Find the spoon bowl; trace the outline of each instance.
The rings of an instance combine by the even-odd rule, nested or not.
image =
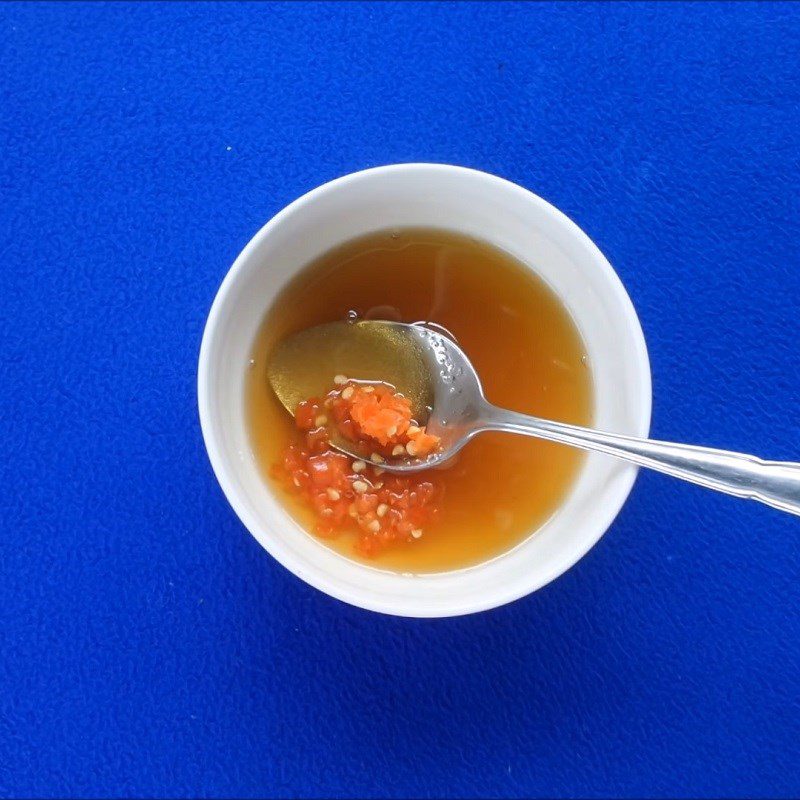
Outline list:
[[[268,374],[271,385],[282,404],[292,415],[301,400],[325,394],[335,373],[347,375],[347,379],[372,383],[385,382],[410,399],[414,418],[440,440],[440,449],[425,458],[419,459],[408,457],[387,461],[380,466],[390,472],[408,474],[441,465],[453,457],[480,429],[478,423],[486,403],[478,375],[467,357],[453,340],[423,323],[402,323],[387,321],[341,321],[314,327],[290,336],[277,347],[270,361]],[[331,446],[355,458],[368,458],[371,448],[343,438],[332,425],[329,432]],[[322,376],[329,374],[328,383]]]

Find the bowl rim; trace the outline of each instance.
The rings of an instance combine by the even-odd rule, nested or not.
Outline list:
[[[604,275],[609,289],[625,313],[625,322],[638,364],[639,379],[634,409],[638,419],[635,435],[646,437],[649,433],[652,409],[652,379],[649,357],[640,321],[631,299],[617,273],[591,238],[566,214],[527,188],[499,176],[471,168],[442,163],[422,162],[406,162],[373,167],[346,174],[311,189],[281,209],[260,228],[237,256],[224,278],[215,296],[204,327],[198,358],[197,391],[199,416],[204,443],[214,473],[227,500],[242,523],[271,556],[298,578],[336,599],[364,609],[396,616],[423,618],[457,616],[478,612],[501,606],[531,594],[549,583],[580,561],[608,530],[627,499],[638,475],[638,468],[631,464],[619,478],[594,518],[593,535],[587,536],[583,546],[573,550],[570,564],[563,569],[555,568],[520,588],[500,589],[473,602],[455,601],[446,612],[436,609],[428,613],[418,609],[412,612],[398,608],[378,594],[354,593],[320,570],[308,568],[302,559],[273,539],[267,544],[265,537],[256,534],[263,527],[239,495],[217,441],[212,418],[210,382],[212,366],[209,355],[229,295],[255,250],[285,218],[301,211],[308,205],[345,184],[384,174],[402,171],[465,173],[517,193],[528,203],[532,202],[583,243]]]

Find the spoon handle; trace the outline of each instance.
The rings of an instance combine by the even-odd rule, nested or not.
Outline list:
[[[780,510],[800,515],[800,463],[765,461],[750,455],[704,447],[644,439],[593,430],[569,424],[556,422],[501,409],[487,404],[476,427],[480,430],[497,430],[532,436],[618,457],[638,465],[722,492],[744,498],[754,499]]]

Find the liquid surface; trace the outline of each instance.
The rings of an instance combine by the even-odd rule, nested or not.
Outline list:
[[[310,532],[315,526],[314,512],[269,478],[270,470],[298,434],[292,419],[271,391],[267,375],[270,354],[279,342],[289,335],[316,325],[341,320],[356,311],[359,317],[432,322],[445,327],[472,360],[490,402],[514,410],[578,424],[592,424],[592,382],[579,333],[561,303],[541,280],[506,254],[483,243],[442,231],[412,229],[378,233],[347,243],[308,266],[285,289],[269,311],[255,340],[246,385],[246,410],[254,455],[264,475],[296,520]],[[508,434],[484,434],[471,441],[449,466],[435,473],[444,490],[439,518],[426,536],[407,547],[391,549],[365,562],[379,568],[418,573],[440,572],[473,565],[503,554],[526,538],[552,515],[574,480],[583,458],[579,451],[560,445]],[[361,560],[354,549],[356,534],[348,532],[324,543],[350,558]]]

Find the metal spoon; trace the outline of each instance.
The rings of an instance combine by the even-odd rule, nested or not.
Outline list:
[[[372,337],[399,349],[392,356],[388,348],[389,364],[414,364],[413,374],[419,376],[418,364],[423,364],[428,383],[423,395],[433,399],[426,429],[441,438],[441,449],[424,460],[387,461],[382,467],[394,473],[411,473],[446,463],[476,435],[486,431],[502,431],[532,436],[614,456],[718,491],[758,501],[787,512],[800,514],[800,463],[763,461],[755,456],[704,447],[644,439],[599,431],[522,414],[493,406],[485,399],[479,378],[466,355],[451,339],[422,324],[371,321],[354,323],[334,323],[326,327],[340,353],[353,352],[347,343],[354,337]],[[364,456],[345,440],[331,441],[341,451],[359,457]],[[374,375],[372,379],[386,380],[402,390],[404,377]],[[283,398],[281,388],[272,380],[276,393],[291,412],[295,408]],[[275,353],[280,358],[283,343]],[[350,377],[357,377],[351,368]]]

